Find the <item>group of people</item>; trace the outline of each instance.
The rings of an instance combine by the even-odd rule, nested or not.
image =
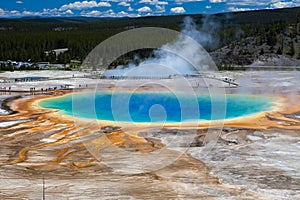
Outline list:
[[[64,85],[63,85],[51,87],[42,88],[30,87],[29,90],[30,93],[36,92],[40,92],[56,90],[61,90],[70,89],[70,85],[66,85],[68,84]],[[12,88],[11,86],[7,87],[8,86],[2,86],[4,87],[0,87],[0,91],[5,92],[12,92]],[[78,87],[81,88],[88,88],[88,84],[79,84]],[[17,91],[16,89],[15,92]]]
[[[3,86],[5,87],[1,87],[1,90],[4,91],[8,90],[9,92],[11,90],[11,86],[7,87]]]
[[[80,88],[84,87],[83,85],[79,84],[79,88]],[[88,84],[86,84],[85,87],[87,88],[88,88]]]
[[[68,85],[60,85],[59,87],[57,86],[45,88],[40,88],[40,90],[41,92],[46,91],[56,90],[61,89],[61,90],[66,89],[68,89]],[[30,87],[30,92],[33,92],[37,90],[35,89],[37,88],[33,87],[31,89]]]

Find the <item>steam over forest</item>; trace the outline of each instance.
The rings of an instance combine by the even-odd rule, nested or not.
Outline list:
[[[72,60],[76,60],[83,61],[90,51],[105,39],[116,34],[129,29],[141,27],[162,27],[180,31],[185,15],[177,15],[175,16],[163,16],[132,18],[87,18],[83,17],[61,18],[40,18],[34,17],[30,18],[8,19],[0,19],[0,60],[5,61],[5,60],[26,61],[30,59],[33,62],[46,61],[52,63],[68,63]],[[215,24],[205,28],[211,33],[215,41],[214,45],[208,44],[202,44],[206,50],[212,53],[215,57],[218,66],[225,65],[231,63],[239,65],[250,64],[258,57],[266,54],[279,55],[283,55],[293,59],[300,59],[300,8],[289,8],[285,9],[252,11],[244,12],[226,13],[211,15],[190,15],[195,21],[200,28],[207,19]],[[112,67],[121,64],[127,64],[137,53],[142,60],[142,58],[151,56],[151,49],[144,49],[136,52],[132,52],[125,55],[120,59],[111,64]],[[47,55],[45,52],[61,48],[68,48],[68,51],[57,56],[53,53]],[[226,54],[227,60],[223,62],[222,54]]]

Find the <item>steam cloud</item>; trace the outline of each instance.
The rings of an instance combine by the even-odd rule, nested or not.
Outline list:
[[[133,63],[126,66],[120,65],[115,69],[106,71],[104,75],[108,77],[115,76],[113,77],[125,76],[129,77],[133,76],[154,77],[165,77],[175,75],[193,75],[203,71],[215,70],[215,65],[207,52],[202,47],[200,44],[207,46],[214,46],[217,42],[210,33],[216,27],[216,23],[211,21],[206,18],[203,21],[202,29],[198,30],[195,22],[189,17],[184,18],[184,26],[178,38],[175,42],[164,45],[159,49],[154,51],[154,58],[147,59],[137,65]]]

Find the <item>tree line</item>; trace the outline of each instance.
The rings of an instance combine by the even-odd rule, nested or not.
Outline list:
[[[53,19],[38,19],[24,20],[20,19],[0,20],[0,60],[4,61],[9,60],[39,62],[43,61],[53,63],[59,63],[64,64],[69,63],[71,59],[83,61],[90,51],[107,38],[121,32],[132,28],[153,26],[169,28],[175,30],[180,30],[182,26],[182,21],[185,16],[167,16],[165,17],[154,17],[131,19],[90,19],[86,18],[72,19],[65,18]],[[208,51],[213,51],[226,45],[233,45],[244,38],[251,37],[255,37],[258,45],[266,44],[273,48],[275,53],[293,56],[300,51],[297,48],[300,23],[300,16],[298,8],[293,8],[293,15],[289,14],[276,21],[272,19],[274,14],[269,14],[269,19],[260,19],[254,12],[233,14],[232,20],[226,20],[227,14],[211,16],[216,20],[219,20],[221,25],[212,35],[218,39],[218,43],[215,47],[204,46]],[[145,49],[124,55],[118,60],[113,62],[111,66],[127,63],[137,55],[142,59],[147,56],[151,56],[152,49]],[[52,52],[47,55],[45,52],[61,48],[68,48],[68,51],[57,56]],[[199,15],[192,16],[200,27],[204,16]],[[285,38],[294,38],[287,42]],[[252,19],[248,19],[249,15],[253,15]],[[265,50],[261,50],[262,55]]]

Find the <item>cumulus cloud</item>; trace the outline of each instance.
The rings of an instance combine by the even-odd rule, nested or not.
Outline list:
[[[21,1],[16,1],[16,4],[23,4],[23,2]]]
[[[59,10],[63,11],[66,10],[70,9],[73,10],[81,10],[94,8],[99,7],[111,7],[111,4],[108,2],[101,2],[97,3],[96,1],[85,1],[79,2],[81,1],[76,1],[76,2],[63,5],[64,6],[61,6]]]
[[[156,5],[155,7],[156,9],[157,14],[158,13],[162,13],[166,12],[165,7],[165,6]]]
[[[212,3],[220,3],[228,1],[226,0],[209,0],[211,4]]]
[[[74,14],[70,9],[66,11],[65,10],[65,14],[71,15]]]
[[[57,8],[51,9],[45,9],[47,8],[43,9],[42,14],[48,16],[61,16],[62,11],[61,13]]]
[[[250,8],[243,8],[233,7],[229,7],[228,10],[232,12],[236,12],[249,11],[254,10],[256,9]]]
[[[140,5],[141,3],[153,5],[168,5],[168,2],[164,1],[154,0],[141,0],[139,1]]]
[[[143,7],[136,10],[140,13],[144,13],[143,12],[145,13],[146,12],[152,12],[152,9],[150,7],[146,6]]]
[[[10,13],[14,14],[21,13],[17,10],[14,10],[10,11]]]
[[[282,0],[262,0],[258,1],[248,0],[227,0],[227,4],[231,6],[227,9],[230,11],[238,11],[255,10],[259,7],[268,8],[274,9],[279,8],[293,7],[300,6],[300,1],[298,0],[280,1]],[[218,0],[209,0],[212,1],[220,1]]]
[[[43,14],[39,12],[38,12],[24,11],[21,13],[21,15],[26,16],[39,16]]]
[[[123,11],[117,13],[118,17],[128,16],[127,15],[129,14],[127,12]]]
[[[0,16],[3,17],[19,16],[21,16],[21,15],[20,11],[14,10],[8,11],[10,10],[5,10],[1,8],[0,9]]]
[[[175,0],[175,4],[181,5],[181,4],[185,3],[198,2],[205,1],[203,0]]]
[[[107,2],[99,2],[98,5],[98,7],[111,7],[111,4]]]
[[[123,2],[118,3],[119,6],[123,6],[128,7],[131,5],[128,3],[123,1]]]
[[[294,6],[294,3],[292,2],[282,2],[281,1],[271,4],[271,8],[283,8],[290,7]]]
[[[91,17],[96,17],[101,15],[103,13],[97,10],[93,10],[88,12],[83,11],[80,13],[82,16]]]
[[[229,5],[236,6],[266,6],[270,4],[271,2],[278,1],[276,0],[262,0],[258,1],[248,0],[228,0],[227,4]]]
[[[136,0],[102,0],[100,1],[109,2],[119,3],[122,2],[133,2]]]
[[[121,11],[116,13],[116,12],[113,11],[115,10],[109,9],[109,10],[101,12],[101,11],[96,10],[88,11],[84,10],[79,13],[83,16],[90,17],[112,17],[110,18],[119,17],[125,17],[123,16],[130,17],[137,17],[141,15],[135,14],[130,14],[125,11]]]
[[[5,11],[4,10],[0,8],[0,16],[4,16],[5,15]]]
[[[70,10],[62,11],[58,11],[60,10],[56,8],[52,9],[46,9],[46,8],[40,11],[30,11],[26,10],[22,11],[14,10],[4,10],[0,8],[0,16],[3,17],[15,17],[32,16],[67,16],[75,14]]]
[[[184,8],[182,7],[173,7],[175,8],[171,8],[170,11],[173,13],[185,13],[186,12]]]

